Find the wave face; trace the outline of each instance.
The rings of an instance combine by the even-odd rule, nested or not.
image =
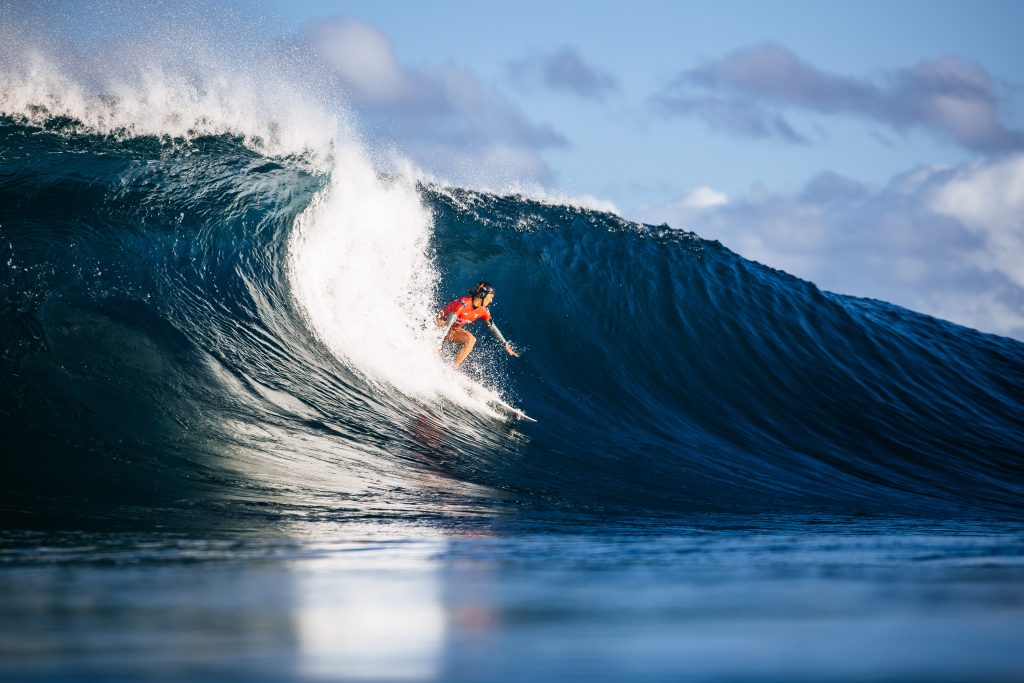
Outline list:
[[[527,507],[644,511],[792,511],[1001,515],[1019,512],[1024,491],[1024,345],[877,302],[831,294],[686,232],[633,224],[609,214],[516,196],[500,196],[377,176],[339,151],[329,171],[298,156],[270,158],[231,134],[183,138],[95,135],[68,118],[40,124],[0,118],[0,372],[0,426],[5,436],[3,485],[7,524],[67,513],[119,521],[212,515],[473,514]],[[506,357],[484,330],[463,375],[435,355],[434,310],[481,278],[496,284],[495,319],[524,353],[519,360]],[[538,424],[508,426],[481,399],[497,392],[539,420]]]

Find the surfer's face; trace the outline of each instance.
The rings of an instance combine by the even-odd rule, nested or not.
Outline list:
[[[486,307],[490,305],[494,298],[494,293],[490,291],[482,300],[481,305]]]

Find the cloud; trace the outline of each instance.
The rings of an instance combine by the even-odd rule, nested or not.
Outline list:
[[[1003,124],[1003,104],[998,97],[992,77],[983,69],[949,56],[922,62],[910,68],[884,72],[878,79],[854,78],[821,71],[780,45],[770,43],[739,50],[717,61],[679,73],[663,90],[652,98],[653,107],[665,116],[697,116],[713,127],[749,137],[775,137],[795,143],[809,142],[786,118],[786,112],[800,110],[821,114],[851,114],[886,126],[901,133],[918,128],[950,140],[967,149],[988,153],[1024,150],[1024,132]]]
[[[665,204],[657,207],[645,207],[641,209],[641,220],[648,223],[661,224],[669,224],[675,227],[686,227],[705,214],[707,210],[728,205],[729,197],[724,193],[707,186],[700,186],[690,191],[682,193]]]
[[[498,168],[506,176],[520,175],[526,182],[550,182],[555,174],[541,156],[543,150],[569,146],[565,137],[550,126],[531,121],[516,105],[485,84],[470,70],[453,63],[436,66],[413,67],[399,63],[390,39],[378,29],[356,19],[346,18],[312,22],[304,27],[298,44],[317,56],[360,119],[367,132],[379,142],[396,144],[431,172],[459,182]],[[471,171],[473,157],[482,160],[478,169]]]
[[[523,89],[539,85],[557,92],[562,92],[582,98],[597,101],[603,101],[607,95],[618,89],[618,83],[612,75],[586,63],[577,51],[566,45],[556,51],[546,54],[534,54],[508,64],[506,70],[511,81]]]
[[[415,159],[415,168],[409,168],[406,175],[419,177],[428,182],[437,182],[496,192],[515,192],[520,188],[550,187],[556,184],[556,179],[552,170],[541,157],[531,150],[513,147],[499,143],[483,145],[472,150],[426,141],[409,142],[404,145],[391,166],[401,169],[400,157],[410,156]]]
[[[930,198],[930,208],[938,214],[952,217],[981,240],[982,248],[971,255],[973,264],[985,271],[1004,275],[1020,288],[1024,289],[1024,160],[1022,155],[992,162],[976,163],[960,170],[934,191]]]
[[[728,196],[707,186],[700,186],[683,197],[683,206],[698,209],[705,209],[718,206],[722,206],[728,203]]]
[[[326,59],[337,71],[337,76],[349,86],[354,97],[364,102],[375,103],[395,103],[414,96],[413,92],[415,85],[403,72],[397,61],[389,40],[383,33],[371,26],[355,20],[337,20],[307,26],[307,33],[312,42]]]
[[[795,194],[777,194],[754,189],[749,196],[704,205],[688,200],[696,193],[688,192],[663,205],[640,210],[643,221],[688,228],[707,238],[716,239],[742,255],[812,281],[827,290],[883,300],[979,329],[1024,340],[1024,152],[952,168],[924,166],[894,177],[882,188],[873,188],[831,172],[820,174]],[[711,196],[707,187],[700,194]]]

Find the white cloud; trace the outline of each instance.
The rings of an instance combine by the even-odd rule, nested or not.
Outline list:
[[[564,136],[549,125],[531,121],[517,105],[486,84],[471,69],[455,64],[408,66],[399,62],[389,38],[376,28],[352,18],[317,21],[306,25],[299,44],[318,55],[359,117],[362,127],[377,146],[394,145],[429,173],[461,183],[476,183],[484,178],[494,185],[512,182],[551,184],[555,174],[540,154],[546,149],[561,148],[568,144]]]
[[[696,220],[707,210],[728,204],[729,200],[727,195],[708,186],[701,186],[694,189],[684,192],[666,204],[656,207],[642,207],[640,212],[643,220],[648,223],[661,224],[667,223],[676,227],[687,227]]]
[[[972,256],[975,264],[989,271],[1003,274],[1024,288],[1024,155],[1016,155],[998,161],[974,164],[957,172],[954,177],[933,192],[930,203],[933,210],[956,219],[968,229],[982,238],[984,247]]]
[[[693,190],[661,206],[641,208],[640,219],[693,230],[704,238],[717,239],[741,255],[797,275],[831,291],[880,299],[982,330],[1024,339],[1024,153],[958,167],[921,167],[892,178],[884,187],[870,188],[832,173],[821,174],[796,194],[755,193],[710,206],[695,206]]]
[[[728,196],[724,193],[715,190],[707,186],[700,186],[689,193],[684,197],[682,201],[684,205],[694,208],[701,209],[724,205],[728,203]]]
[[[398,63],[390,42],[382,32],[362,22],[351,19],[340,19],[311,25],[308,30],[313,42],[331,65],[356,93],[357,98],[376,103],[395,102],[407,95],[410,88]]]
[[[470,151],[447,145],[440,145],[423,142],[411,142],[402,149],[414,157],[429,160],[429,165],[421,168],[416,175],[443,184],[500,192],[502,188],[517,187],[523,184],[532,185],[551,185],[554,181],[552,173],[543,160],[532,151],[497,143],[479,147]]]

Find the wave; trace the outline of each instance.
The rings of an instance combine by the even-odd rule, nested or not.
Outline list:
[[[935,514],[1011,514],[1020,510],[1024,445],[1024,345],[878,302],[831,294],[684,231],[634,224],[608,213],[516,195],[503,196],[378,175],[355,148],[335,147],[328,166],[308,154],[270,155],[244,136],[228,133],[169,136],[101,134],[66,116],[36,122],[6,115],[0,123],[0,285],[2,305],[0,420],[6,443],[4,497],[9,524],[71,509],[95,518],[223,517],[226,511],[273,515],[390,514],[487,514],[527,505],[599,510],[807,511]],[[435,309],[483,277],[496,284],[495,319],[525,353],[512,360],[484,338],[461,375],[436,354]],[[488,409],[480,394],[502,395],[538,419],[537,425],[511,426]]]

